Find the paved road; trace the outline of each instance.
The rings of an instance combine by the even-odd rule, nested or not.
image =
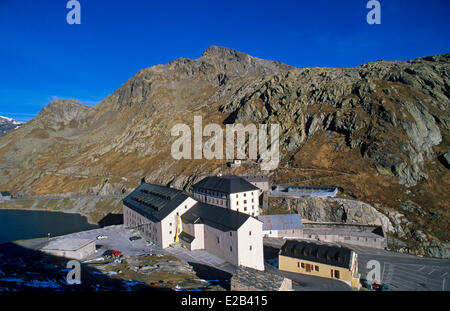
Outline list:
[[[450,260],[427,258],[423,258],[418,256],[408,255],[388,251],[350,245],[345,245],[358,253],[358,260],[359,268],[362,278],[366,278],[368,270],[366,266],[368,261],[372,260],[376,260],[380,262],[382,275],[381,282],[388,284],[391,290],[414,291],[450,291]]]
[[[450,291],[450,260],[428,258],[377,249],[343,244],[354,250],[358,255],[358,262],[359,270],[362,279],[366,279],[368,271],[367,266],[368,261],[372,260],[376,260],[380,262],[381,272],[381,282],[388,284],[390,289],[396,291]],[[279,249],[284,242],[283,239],[269,239],[265,238],[264,244]]]
[[[105,250],[119,250],[126,256],[138,256],[146,254],[160,254],[163,252],[155,246],[149,244],[143,239],[132,241],[128,240],[131,236],[138,235],[128,229],[124,228],[121,224],[116,226],[112,226],[74,233],[59,237],[57,238],[74,238],[91,239],[96,240],[97,252],[93,255],[86,259],[87,260],[100,257]],[[97,240],[96,237],[102,235],[109,236],[105,239]]]

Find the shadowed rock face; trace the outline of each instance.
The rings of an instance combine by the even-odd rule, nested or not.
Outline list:
[[[450,54],[430,56],[408,61],[377,61],[354,68],[296,68],[277,62],[260,59],[228,48],[211,46],[197,59],[180,58],[165,65],[157,65],[140,71],[96,106],[86,107],[72,100],[60,100],[51,103],[34,119],[0,139],[0,162],[7,168],[0,170],[0,187],[17,194],[39,195],[48,193],[117,194],[136,188],[141,179],[186,189],[205,175],[216,174],[221,171],[223,162],[218,160],[174,160],[170,154],[171,143],[177,138],[170,136],[170,130],[177,122],[192,126],[193,116],[203,116],[203,125],[210,123],[278,123],[280,127],[280,167],[272,173],[272,182],[311,185],[332,185],[341,187],[343,193],[377,206],[379,210],[399,209],[403,201],[412,200],[425,210],[440,213],[439,221],[410,217],[419,226],[436,226],[437,238],[449,240],[448,228],[450,195],[447,190],[450,183],[445,155],[449,150]],[[227,173],[257,173],[260,166],[245,166]]]

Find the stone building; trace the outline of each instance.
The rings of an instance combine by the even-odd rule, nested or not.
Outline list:
[[[238,176],[246,180],[253,185],[257,187],[262,191],[264,192],[269,191],[271,190],[269,181],[269,177],[266,175],[240,175]]]

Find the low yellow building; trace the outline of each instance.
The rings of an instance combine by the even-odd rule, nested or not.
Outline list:
[[[287,240],[281,248],[279,255],[279,270],[305,274],[321,277],[335,279],[342,281],[354,288],[360,289],[360,276],[358,272],[357,254],[349,248],[336,246],[332,245],[313,243],[305,241]]]

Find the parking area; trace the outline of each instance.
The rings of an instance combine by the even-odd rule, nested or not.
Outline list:
[[[153,245],[148,243],[145,239],[138,239],[131,241],[130,238],[134,236],[139,236],[138,232],[134,232],[127,229],[121,225],[112,226],[86,231],[74,233],[63,236],[65,238],[72,238],[91,239],[96,241],[96,246],[97,250],[95,254],[85,259],[88,260],[100,257],[107,250],[120,250],[124,256],[138,256],[146,254],[161,254],[162,250]],[[100,236],[103,236],[107,238],[97,239]]]
[[[358,253],[358,260],[359,268],[362,278],[366,278],[368,272],[367,265],[368,261],[373,260],[379,261],[381,266],[381,282],[387,284],[391,290],[410,291],[450,291],[450,283],[448,279],[450,275],[450,260],[429,258],[425,258],[417,256],[403,254],[382,250],[378,250],[362,247],[350,245],[345,245]]]
[[[450,260],[442,259],[427,258],[384,250],[343,244],[354,251],[358,254],[358,265],[360,274],[362,279],[366,279],[368,271],[367,264],[370,260],[376,260],[380,262],[381,272],[381,278],[380,282],[388,285],[390,290],[397,291],[446,291],[450,290],[450,283],[448,279],[450,276]],[[264,238],[264,246],[278,249],[283,245],[284,240],[280,238]]]
[[[149,243],[143,238],[133,240],[132,237],[141,237],[138,231],[131,230],[126,228],[121,225],[111,226],[65,235],[64,238],[79,238],[96,240],[97,248],[96,254],[85,260],[91,260],[99,257],[107,250],[120,250],[124,256],[138,256],[146,254],[169,254],[189,263],[198,265],[207,266],[229,273],[234,273],[236,267],[224,260],[204,250],[190,251],[181,247],[175,248],[160,249],[154,245]],[[96,239],[100,236],[105,236],[108,238]]]

